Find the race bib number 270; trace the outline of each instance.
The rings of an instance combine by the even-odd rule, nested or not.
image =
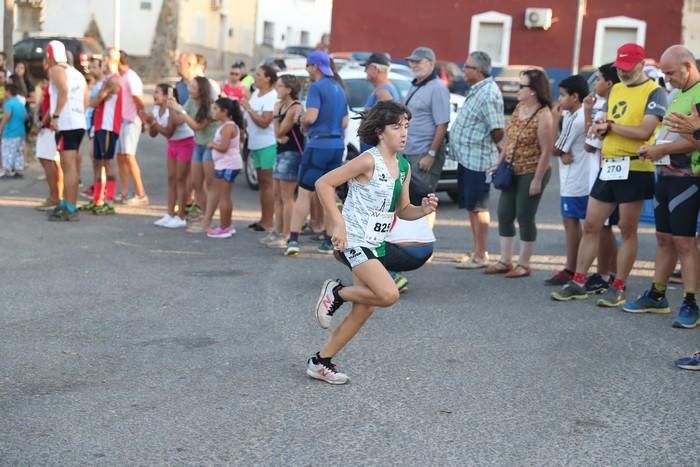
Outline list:
[[[599,178],[603,181],[620,180],[627,180],[629,175],[630,165],[630,157],[622,157],[624,158],[604,159]]]

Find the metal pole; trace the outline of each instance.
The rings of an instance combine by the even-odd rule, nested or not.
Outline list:
[[[577,74],[579,70],[580,53],[582,30],[583,17],[585,13],[586,5],[586,0],[578,0],[577,13],[575,34],[573,48],[573,56],[572,73]]]
[[[121,7],[120,9],[121,0],[114,0],[114,28],[113,43],[113,47],[120,50],[120,30],[121,24],[120,17],[120,13]]]

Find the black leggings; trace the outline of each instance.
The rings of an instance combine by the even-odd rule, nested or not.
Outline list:
[[[397,272],[411,271],[419,268],[426,263],[433,253],[433,243],[428,243],[418,246],[401,246],[387,242],[385,244],[385,256],[377,258],[388,271]],[[350,264],[344,255],[335,250],[334,255],[337,260],[350,267]],[[369,258],[373,259],[374,257],[368,249],[366,253]]]

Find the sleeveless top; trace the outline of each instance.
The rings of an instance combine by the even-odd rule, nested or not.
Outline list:
[[[173,135],[167,141],[178,141],[194,137],[194,131],[184,122],[176,126]],[[152,113],[158,124],[163,127],[167,127],[170,116],[168,107],[162,115],[160,115],[160,106],[154,105]]]
[[[118,94],[112,94],[104,100],[101,103],[95,110],[93,117],[93,124],[95,131],[108,130],[119,135],[122,121],[122,100],[123,92],[120,87]],[[108,85],[111,80],[115,79],[119,80],[119,74],[114,74],[105,80],[102,86]]]
[[[364,184],[352,179],[348,181],[349,189],[342,213],[346,224],[348,248],[363,247],[371,249],[378,258],[385,255],[384,239],[392,228],[396,206],[401,194],[403,184],[407,178],[409,163],[403,156],[397,154],[399,173],[398,180],[392,177],[379,150],[374,147],[366,151],[374,158],[374,169],[370,180]]]
[[[304,137],[302,133],[300,125],[295,123],[291,129],[286,135],[289,139],[286,143],[282,144],[278,142],[277,145],[277,153],[279,154],[285,152],[297,152],[302,153],[304,150]],[[280,112],[276,118],[278,118],[280,123],[284,120],[289,110],[294,106],[300,104],[298,101],[294,101],[290,106],[285,109],[284,113]]]
[[[66,75],[68,90],[67,100],[63,108],[58,116],[58,131],[64,131],[80,129],[86,129],[86,123],[84,99],[85,91],[87,86],[84,78],[80,72],[73,67],[64,67]],[[56,105],[58,97],[58,90],[54,83],[50,82],[50,106],[52,115],[56,113]]]
[[[379,86],[378,89],[374,90],[368,99],[366,104],[366,108],[370,108],[374,106],[377,102],[377,98],[376,91],[380,89],[383,89],[389,92],[392,96],[392,100],[396,102],[401,102],[401,97],[398,92],[398,90],[391,84],[387,83]]]
[[[537,134],[538,128],[538,121],[537,117],[521,120],[519,116],[521,106],[519,103],[514,110],[512,115],[506,127],[506,133],[508,140],[505,150],[506,160],[511,160],[513,167],[513,171],[515,175],[521,175],[535,172],[540,158],[541,152]],[[536,116],[544,107],[540,107],[535,113]]]
[[[244,95],[243,92],[243,86],[240,82],[238,86],[232,86],[229,82],[225,82],[222,87],[222,93],[229,98],[233,100],[242,100]]]
[[[240,151],[240,129],[238,129],[237,135],[231,139],[227,151],[221,152],[215,149],[212,150],[212,155],[214,162],[215,170],[241,170],[243,167],[243,163]],[[218,145],[222,141],[221,133],[222,129],[226,126],[232,125],[237,128],[235,123],[232,121],[228,121],[218,127],[215,134],[213,142]]]
[[[104,82],[104,79],[102,80],[95,81],[89,91],[89,103],[96,97],[100,90]],[[95,109],[89,105],[86,114],[86,123],[87,129],[91,129],[93,126],[93,118]]]

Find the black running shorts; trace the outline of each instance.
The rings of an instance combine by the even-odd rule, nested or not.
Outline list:
[[[656,228],[657,232],[670,234],[683,237],[696,237],[698,215],[700,211],[700,178],[694,177],[676,177],[660,176],[655,187],[655,206],[654,211]]]
[[[604,181],[599,179],[600,173],[593,186],[591,191],[590,196],[604,203],[609,203],[622,204],[641,201],[648,199],[652,199],[654,195],[654,173],[648,172],[630,171],[627,180],[618,180]]]

